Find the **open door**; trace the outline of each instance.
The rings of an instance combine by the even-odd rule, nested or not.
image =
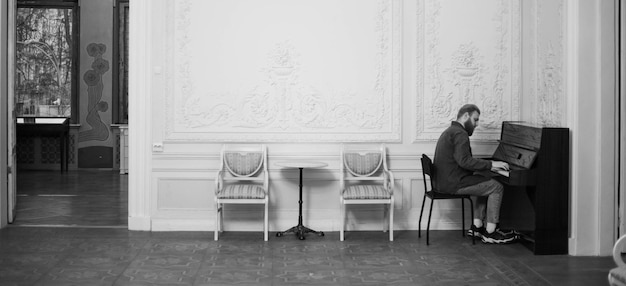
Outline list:
[[[15,94],[15,62],[16,58],[15,53],[15,29],[17,5],[15,0],[8,0],[8,33],[7,37],[8,41],[7,70],[7,131],[7,168],[8,200],[7,204],[8,216],[8,223],[12,223],[15,219],[17,199],[16,174],[17,173],[16,136],[16,127],[15,106],[14,102]]]
[[[619,235],[616,239],[625,234],[626,234],[626,115],[623,114],[626,110],[626,5],[617,0],[618,10],[618,21],[617,30],[619,34],[619,47],[618,51],[619,65],[618,73],[619,75],[618,86],[617,105],[618,126],[619,153],[618,164],[619,168],[618,183],[618,209]]]

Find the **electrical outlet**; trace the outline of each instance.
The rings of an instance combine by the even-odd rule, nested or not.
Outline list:
[[[164,150],[164,148],[163,143],[159,142],[155,142],[154,144],[153,142],[153,152],[163,152]]]

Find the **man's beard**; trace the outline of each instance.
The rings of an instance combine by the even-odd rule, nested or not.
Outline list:
[[[464,129],[467,131],[468,135],[468,136],[472,136],[472,135],[474,131],[475,127],[471,122],[472,121],[468,119],[464,124]]]

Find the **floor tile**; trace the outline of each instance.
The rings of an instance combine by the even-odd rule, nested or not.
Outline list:
[[[306,269],[286,269],[275,269],[274,273],[273,282],[274,285],[347,285],[348,281],[346,275],[346,271],[342,269],[317,269],[315,268],[306,270]]]
[[[606,285],[608,271],[615,266],[612,257],[575,257],[567,255],[536,256],[521,244],[489,245],[478,242],[474,245],[468,237],[462,237],[459,231],[430,231],[430,245],[426,245],[424,231],[420,239],[417,231],[394,231],[394,242],[389,242],[388,233],[377,231],[347,231],[345,241],[339,242],[339,232],[326,232],[324,237],[310,234],[303,241],[292,235],[276,237],[274,232],[270,233],[269,241],[263,241],[262,232],[223,232],[218,241],[213,241],[213,232],[148,232],[127,230],[127,177],[111,172],[68,172],[61,175],[56,172],[35,172],[18,178],[28,187],[18,199],[24,202],[19,208],[16,223],[0,230],[0,285],[271,285]],[[65,224],[44,227],[48,224]]]
[[[272,259],[272,257],[262,254],[240,253],[236,254],[207,254],[203,266],[212,269],[236,269],[240,268],[247,269],[271,269],[276,262],[276,259]]]
[[[272,270],[264,267],[260,268],[254,268],[242,267],[230,268],[212,267],[208,266],[202,268],[199,272],[193,285],[272,285]]]
[[[107,267],[90,267],[87,266],[83,267],[56,267],[52,269],[47,273],[41,277],[37,284],[44,285],[112,285],[117,278],[123,271],[124,267],[119,267],[116,269],[110,269]]]
[[[193,285],[195,277],[197,274],[197,269],[188,269],[150,268],[134,268],[132,267],[125,270],[121,277],[116,281],[114,285]]]

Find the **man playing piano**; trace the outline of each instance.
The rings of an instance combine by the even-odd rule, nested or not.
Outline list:
[[[495,180],[475,173],[480,171],[493,170],[508,170],[510,166],[506,162],[481,159],[472,156],[469,138],[478,124],[480,113],[479,108],[473,104],[466,104],[459,109],[456,121],[452,121],[451,125],[441,135],[437,142],[434,159],[435,175],[435,180],[438,190],[444,193],[467,194],[475,196],[473,224],[467,233],[481,238],[484,243],[506,243],[514,241],[517,237],[514,231],[502,231],[497,228],[499,220],[500,208],[504,189],[503,185]]]

